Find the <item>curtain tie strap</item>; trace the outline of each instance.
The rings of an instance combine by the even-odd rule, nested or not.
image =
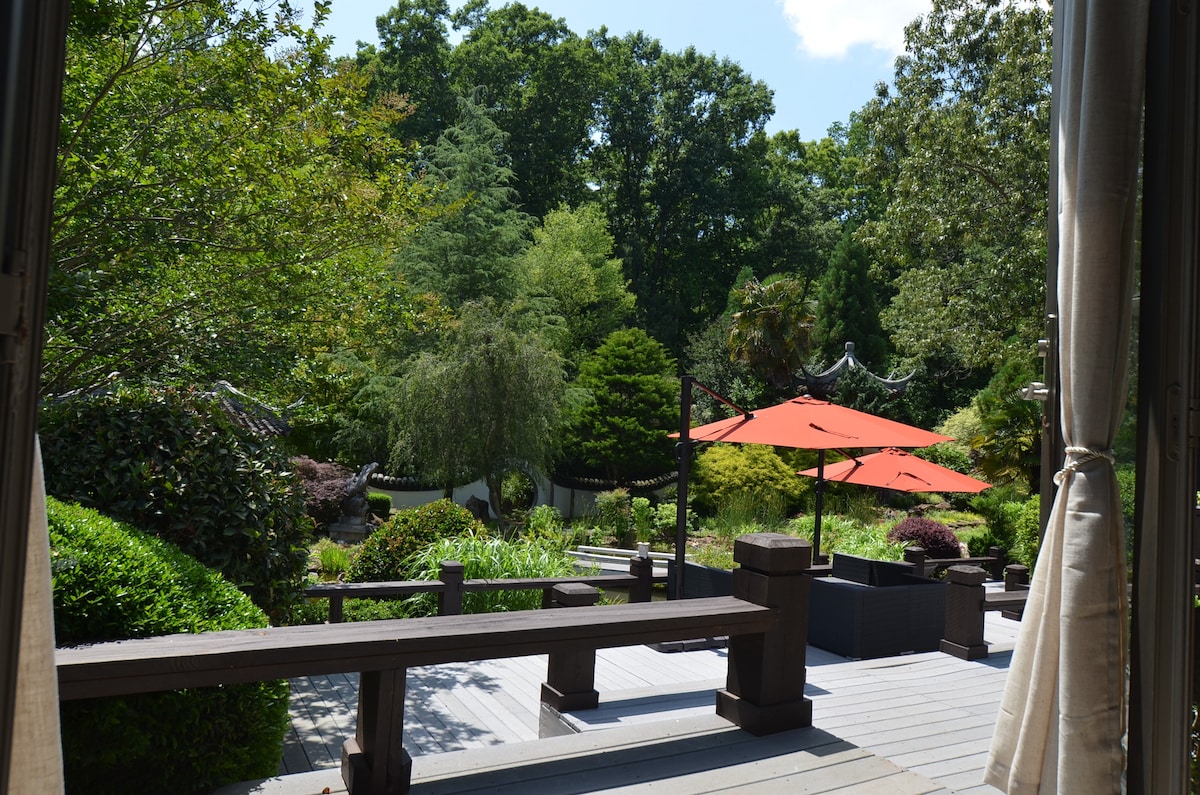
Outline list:
[[[1107,460],[1110,465],[1115,464],[1115,458],[1112,450],[1096,450],[1091,448],[1068,446],[1066,450],[1066,460],[1062,469],[1054,475],[1054,483],[1060,486],[1068,473],[1072,474],[1078,471],[1081,466],[1095,460]]]

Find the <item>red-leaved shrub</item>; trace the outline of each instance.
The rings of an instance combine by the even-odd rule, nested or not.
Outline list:
[[[292,458],[291,462],[304,487],[306,511],[316,524],[319,530],[324,530],[339,519],[342,513],[341,504],[346,496],[347,482],[352,473],[349,468],[332,462],[318,462],[306,456]]]
[[[957,537],[946,525],[933,520],[921,517],[910,517],[901,521],[890,530],[886,539],[891,542],[905,542],[909,545],[923,548],[930,559],[961,558],[961,550]]]

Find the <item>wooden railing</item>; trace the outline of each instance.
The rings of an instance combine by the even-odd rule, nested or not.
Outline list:
[[[634,556],[629,562],[629,574],[605,574],[560,578],[464,579],[464,566],[457,561],[442,561],[438,580],[431,580],[360,583],[324,583],[311,585],[303,591],[306,598],[325,598],[329,600],[328,623],[339,623],[343,620],[344,600],[350,598],[386,598],[436,592],[439,602],[438,616],[461,615],[463,594],[474,592],[513,590],[539,590],[543,592],[542,607],[549,606],[553,587],[566,583],[581,583],[604,589],[623,588],[629,591],[628,602],[650,602],[653,584],[666,582],[666,577],[653,575],[653,560]]]
[[[940,645],[941,651],[966,660],[984,659],[989,655],[984,636],[984,613],[990,611],[1003,611],[1007,617],[1019,618],[1028,597],[1028,568],[1019,564],[1010,564],[1005,571],[1005,591],[987,591],[983,586],[987,573],[979,566],[951,566],[947,574],[946,613],[945,635]]]
[[[941,570],[963,565],[983,567],[991,580],[999,581],[1004,578],[1005,560],[1004,550],[996,546],[991,546],[987,556],[959,558],[929,558],[924,548],[916,547],[907,547],[904,552],[904,561],[913,565],[915,575],[929,577]]]
[[[393,795],[409,791],[412,761],[402,743],[406,669],[412,666],[548,653],[548,680],[542,694],[560,694],[563,705],[578,700],[591,705],[594,688],[583,662],[600,648],[723,635],[730,637],[727,686],[717,693],[716,712],[756,735],[811,725],[811,703],[804,695],[809,579],[804,573],[811,560],[811,545],[801,539],[774,534],[753,534],[735,542],[734,595],[730,597],[514,612],[217,632],[119,641],[57,650],[60,699],[69,700],[341,672],[361,672],[356,736],[343,744],[342,774],[351,795]],[[559,585],[559,602],[570,603],[583,585]]]

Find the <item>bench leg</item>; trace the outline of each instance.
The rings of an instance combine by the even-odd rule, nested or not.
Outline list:
[[[360,674],[359,699],[355,738],[345,741],[342,754],[342,775],[350,795],[404,795],[410,791],[412,760],[403,746],[403,727],[406,669],[365,672]]]

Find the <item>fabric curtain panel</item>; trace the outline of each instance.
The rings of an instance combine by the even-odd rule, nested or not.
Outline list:
[[[1067,446],[1065,467],[1055,479],[1059,486],[1040,552],[993,739],[984,780],[1008,793],[1120,793],[1125,769],[1124,752],[1127,634],[1125,545],[1118,489],[1110,451],[1124,410],[1132,303],[1134,233],[1149,0],[1067,0],[1055,3],[1056,25],[1061,25],[1061,70],[1054,87],[1058,104],[1058,218],[1060,246],[1058,255],[1059,345],[1063,431]]]
[[[61,750],[57,677],[54,656],[55,643],[46,502],[40,450],[35,441],[33,478],[18,667],[18,686],[10,778],[6,792],[62,793],[64,788]]]

